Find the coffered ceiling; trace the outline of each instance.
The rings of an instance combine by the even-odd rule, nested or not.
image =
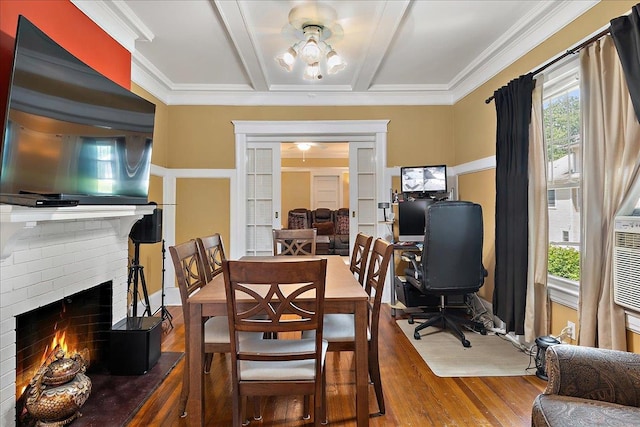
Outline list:
[[[491,1],[469,0],[347,0],[322,2],[273,0],[71,0],[79,8],[132,53],[132,80],[168,104],[273,105],[450,105],[467,94],[581,14],[596,4],[598,0],[501,0]],[[326,40],[346,62],[346,68],[335,74],[322,73],[322,79],[303,80],[301,64],[287,73],[274,58],[298,40],[299,31],[289,23],[289,13],[295,7],[306,8],[310,20],[327,19],[328,14],[313,12],[319,9],[336,13],[331,23],[337,35]]]

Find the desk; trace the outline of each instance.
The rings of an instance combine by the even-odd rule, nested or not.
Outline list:
[[[369,421],[368,404],[368,369],[367,320],[368,296],[340,256],[318,256],[327,259],[327,266],[324,313],[355,313],[356,343],[355,357],[356,361],[356,414],[358,426],[368,426]],[[203,348],[203,331],[201,318],[218,315],[227,315],[224,279],[221,273],[188,300],[190,333],[188,337],[190,350],[188,355],[190,375],[187,409],[189,426],[204,426],[204,395]],[[243,257],[242,260],[267,260],[275,262],[286,262],[302,257],[279,256],[277,257]]]
[[[397,305],[397,301],[395,289],[395,252],[398,251],[417,252],[421,252],[421,250],[416,244],[416,242],[405,242],[403,243],[394,243],[393,246],[392,258],[390,264],[391,272],[391,293],[390,297],[391,301],[391,313],[394,318],[396,314]]]

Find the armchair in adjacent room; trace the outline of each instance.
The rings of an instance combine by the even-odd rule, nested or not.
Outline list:
[[[439,312],[415,315],[411,318],[426,318],[427,320],[416,327],[414,333],[414,339],[420,339],[420,331],[430,326],[434,326],[449,329],[460,339],[464,347],[471,347],[459,325],[465,325],[478,332],[487,334],[482,324],[454,314],[448,303],[448,299],[454,297],[462,297],[463,303],[467,295],[477,292],[484,282],[487,272],[483,265],[482,257],[483,243],[483,222],[481,206],[472,202],[458,201],[445,201],[432,204],[426,211],[424,245],[419,263],[414,252],[408,252],[402,255],[411,260],[411,264],[405,271],[406,280],[423,294],[440,296]]]

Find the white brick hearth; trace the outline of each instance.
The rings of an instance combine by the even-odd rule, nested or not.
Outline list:
[[[0,425],[15,425],[16,315],[26,312],[110,280],[113,282],[113,323],[127,316],[128,235],[133,224],[144,215],[151,214],[155,206],[83,206],[59,208],[30,208],[0,204]]]

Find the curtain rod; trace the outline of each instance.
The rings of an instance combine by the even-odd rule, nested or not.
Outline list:
[[[610,32],[609,27],[594,36],[575,47],[566,51],[565,53],[534,70],[531,74],[535,75],[540,73],[552,65],[565,58],[566,57],[575,53],[581,49],[591,44],[602,37]],[[484,103],[489,104],[494,98],[493,94],[492,96],[486,99]]]

